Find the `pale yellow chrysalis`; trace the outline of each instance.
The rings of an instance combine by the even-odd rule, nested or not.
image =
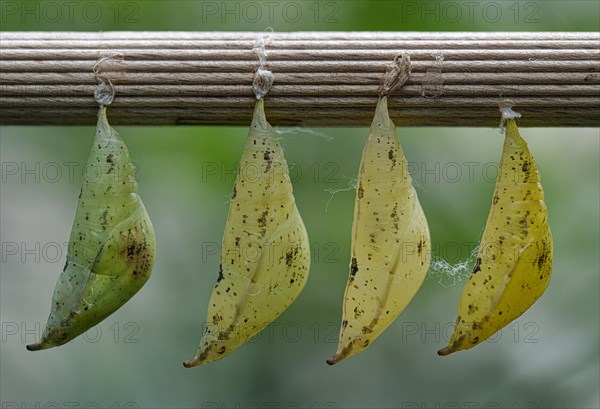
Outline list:
[[[127,147],[117,132],[108,124],[105,106],[99,112],[95,137],[88,161],[68,247],[67,261],[54,290],[50,315],[41,340],[26,347],[30,350],[41,350],[64,344],[100,322],[127,302],[146,282],[150,276],[154,260],[156,246],[153,228],[145,208],[137,192],[137,182],[134,177],[135,168],[130,159]]]
[[[442,356],[459,350],[468,349],[482,342],[525,312],[544,292],[549,282],[553,258],[553,244],[539,171],[525,141],[521,138],[514,119],[508,119],[505,140],[491,208],[479,248],[476,264],[461,296],[455,328],[448,346],[437,352]]]
[[[307,280],[310,263],[309,245],[307,233],[295,203],[284,154],[273,129],[265,118],[263,99],[256,103],[254,114],[247,141],[243,151],[231,198],[230,207],[222,244],[220,271],[209,302],[206,326],[197,354],[193,359],[184,362],[184,366],[191,367],[218,360],[235,350],[259,332],[288,308],[300,294]]]
[[[326,362],[332,365],[365,349],[398,317],[414,296],[426,277],[430,260],[430,238],[427,222],[408,172],[407,162],[397,136],[395,126],[388,115],[387,96],[379,99],[369,134],[362,155],[358,178],[352,234],[350,274],[344,297],[342,322],[337,353]]]

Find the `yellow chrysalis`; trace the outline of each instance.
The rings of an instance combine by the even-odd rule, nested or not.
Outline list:
[[[427,222],[408,172],[407,162],[397,136],[395,127],[388,114],[387,97],[383,96],[378,102],[370,132],[365,144],[360,165],[353,223],[350,273],[344,297],[343,316],[337,352],[327,363],[332,365],[365,349],[397,318],[417,292],[426,276],[430,259],[430,238]]]
[[[99,113],[95,137],[86,167],[87,171],[82,187],[69,243],[66,265],[57,282],[52,299],[51,312],[41,340],[37,343],[27,346],[27,350],[41,350],[64,344],[100,322],[127,302],[148,281],[153,265],[156,245],[153,228],[145,208],[137,193],[137,183],[134,177],[135,168],[130,159],[127,147],[117,132],[109,126],[106,115],[106,108],[102,107]]]
[[[525,312],[544,292],[549,282],[553,258],[553,244],[539,171],[525,141],[521,138],[514,119],[508,119],[505,140],[491,208],[479,248],[476,265],[462,293],[455,327],[448,346],[438,351],[439,355],[447,355],[453,352],[470,348],[482,342]]]
[[[206,327],[196,357],[183,363],[186,368],[218,360],[229,354],[255,335],[287,309],[300,294],[307,280],[310,261],[308,236],[295,203],[284,154],[273,129],[265,118],[263,99],[256,103],[248,138],[243,151],[231,198],[229,213],[222,243],[221,261],[219,275],[209,302]]]

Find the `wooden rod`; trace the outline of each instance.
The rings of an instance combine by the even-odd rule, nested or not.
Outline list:
[[[259,38],[264,35],[268,57],[266,67],[273,72],[275,82],[265,100],[268,119],[274,125],[319,126],[369,126],[377,99],[380,80],[396,54],[405,51],[412,60],[412,73],[406,85],[390,97],[390,114],[398,126],[496,126],[499,121],[498,103],[509,101],[522,116],[521,126],[579,126],[598,127],[600,123],[600,33],[524,32],[441,33],[435,32],[302,32],[279,33],[255,32],[2,32],[0,44],[0,125],[90,125],[96,122],[97,106],[93,97],[96,81],[91,69],[101,57],[118,54],[123,58],[106,61],[101,65],[101,72],[115,84],[116,97],[109,109],[109,117],[113,125],[249,125],[254,103],[252,82],[258,63],[254,48]]]

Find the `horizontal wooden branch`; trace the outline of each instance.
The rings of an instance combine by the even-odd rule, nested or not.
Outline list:
[[[412,62],[412,73],[407,83],[390,98],[390,114],[398,126],[496,126],[499,120],[498,104],[507,101],[523,116],[521,126],[600,126],[600,33],[547,33],[489,32],[485,33],[389,32],[299,32],[285,33],[223,32],[1,32],[0,37],[0,125],[95,124],[97,109],[93,96],[96,83],[92,68],[101,57],[119,54],[123,59],[104,61],[101,72],[115,84],[116,96],[109,110],[109,117],[113,125],[162,125],[185,124],[248,125],[255,100],[251,84],[258,64],[254,49],[260,36],[266,36],[267,68],[273,72],[275,82],[265,101],[268,120],[275,125],[328,126],[366,126],[370,124],[377,99],[380,80],[396,54],[403,51],[409,54]]]

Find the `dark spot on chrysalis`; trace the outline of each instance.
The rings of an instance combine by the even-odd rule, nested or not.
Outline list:
[[[297,255],[299,251],[299,249],[295,247],[293,248],[289,248],[286,253],[286,265],[289,267],[291,267],[293,263],[293,262]]]
[[[130,243],[127,247],[127,257],[129,261],[133,260],[135,254],[136,244],[134,243]]]
[[[237,193],[236,186],[234,185],[231,196],[231,199],[234,199],[236,197]]]
[[[222,265],[220,262],[219,267],[217,282],[218,284],[223,278],[223,274]]]
[[[477,272],[481,271],[481,259],[479,256],[476,260],[476,263],[473,270],[472,275],[477,273]]]
[[[108,209],[105,209],[101,215],[100,219],[100,223],[103,230],[106,230],[106,228],[108,224],[107,215],[108,217]]]
[[[267,164],[265,169],[265,173],[266,173],[270,170],[272,162],[270,154],[272,153],[268,150],[267,149],[264,153],[263,158],[266,162]]]
[[[493,198],[493,204],[495,205],[497,204],[499,200],[499,197],[496,193]]]
[[[527,210],[519,221],[519,223],[522,229],[527,229],[528,227],[527,217],[530,215],[530,211],[528,210]]]
[[[423,243],[422,239],[421,239],[418,244],[418,254],[421,255],[422,253],[423,247]]]
[[[478,307],[474,306],[473,304],[469,304],[468,307],[468,314],[470,315],[474,313],[478,310]]]
[[[108,171],[107,169],[107,174],[109,174],[113,172],[115,168],[114,158],[112,153],[108,155],[106,159],[106,162],[110,164]]]
[[[394,151],[391,147],[388,153],[388,157],[392,162],[392,166],[390,167],[394,168],[396,164],[396,156]]]
[[[542,247],[538,257],[536,261],[540,269],[544,266],[547,261],[549,257],[550,251],[545,240],[542,240]]]
[[[351,277],[354,277],[356,274],[358,270],[357,261],[355,257],[353,257],[351,261],[351,268],[350,273]]]
[[[364,195],[364,190],[362,186],[362,183],[359,183],[357,194],[359,199],[362,199]]]
[[[531,175],[530,170],[530,163],[532,162],[524,161],[522,166],[521,168],[524,174],[522,183],[526,183],[528,182]]]
[[[398,220],[398,204],[397,202],[394,206],[393,210],[392,208],[392,213],[390,213],[391,219],[397,222]]]
[[[265,227],[267,222],[266,216],[268,215],[269,211],[267,210],[265,210],[257,220],[259,227]]]

